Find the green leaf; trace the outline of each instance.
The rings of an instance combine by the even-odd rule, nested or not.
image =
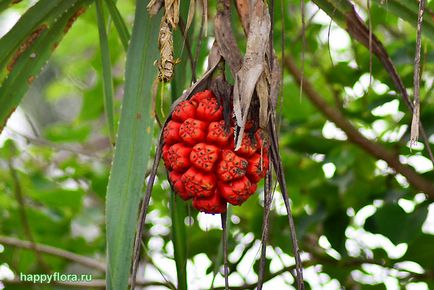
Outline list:
[[[404,256],[399,260],[406,261],[413,261],[419,264],[425,268],[432,268],[434,259],[434,235],[422,234],[410,243],[408,245],[408,249]]]
[[[108,258],[107,289],[127,289],[128,280],[131,263],[134,237],[137,221],[137,216],[140,198],[144,181],[144,175],[148,161],[152,138],[152,129],[154,121],[151,114],[151,101],[150,93],[153,80],[157,74],[153,62],[158,57],[157,40],[159,29],[159,17],[150,17],[146,10],[146,1],[138,0],[136,4],[136,12],[132,37],[127,56],[125,83],[125,90],[112,168],[108,184],[106,209],[107,221],[107,252]]]
[[[310,215],[304,212],[299,216],[298,215],[295,219],[297,235],[300,239],[307,235],[310,231],[314,229],[317,225],[325,220],[327,213],[324,206],[320,203],[317,210],[311,214]]]
[[[313,0],[314,3],[331,17],[337,24],[341,26],[345,26],[346,25],[345,14],[350,11],[351,11],[352,5],[345,0],[343,1],[318,0]]]
[[[361,284],[360,287],[361,290],[386,290],[387,288],[384,283],[378,283],[376,284]]]
[[[186,231],[185,218],[187,217],[187,213],[186,206],[184,202],[179,196],[172,191],[170,201],[170,208],[172,224],[172,240],[174,248],[174,254],[177,272],[178,284],[177,289],[182,290],[188,289],[187,284],[187,275],[186,271],[187,261],[187,254],[186,256],[187,246]]]
[[[56,142],[81,142],[85,141],[91,132],[91,128],[87,125],[83,124],[79,124],[72,127],[70,123],[58,123],[49,126],[45,129],[44,133],[44,137],[51,141]]]
[[[361,75],[360,71],[356,69],[352,68],[345,62],[340,62],[329,68],[327,74],[327,78],[329,82],[334,84],[338,84],[344,87],[346,86],[351,87],[355,86],[354,85],[359,79]]]
[[[73,190],[61,188],[59,184],[58,185],[41,174],[37,173],[30,176],[29,181],[23,173],[20,177],[21,182],[27,187],[26,194],[34,200],[54,209],[59,210],[59,209],[66,210],[73,212],[77,212],[82,206],[82,198],[85,193],[81,190]]]
[[[10,72],[0,87],[0,132],[1,132],[8,118],[20,102],[22,98],[29,88],[31,83],[36,77],[51,55],[54,49],[68,30],[74,19],[78,13],[82,13],[85,8],[90,4],[91,0],[83,0],[79,1],[65,1],[69,6],[63,7],[62,11],[58,13],[58,19],[50,26],[40,26],[40,29],[29,47],[21,51]],[[15,31],[13,35],[9,36],[9,32],[5,37],[0,40],[0,56],[11,45],[6,41],[9,40],[15,43],[17,39],[16,34],[20,34],[23,30],[30,28],[25,25],[21,25],[21,22],[25,20],[34,13],[26,13],[11,31]],[[34,11],[35,17],[41,17],[41,11]]]
[[[174,67],[174,76],[171,82],[171,88],[172,86],[171,94],[172,102],[174,102],[182,93],[186,86],[190,84],[191,73],[190,66],[187,49],[185,47],[185,40],[180,28],[173,32],[174,57],[179,59],[180,63]],[[184,20],[188,15],[188,5],[181,5],[180,10],[180,15]],[[195,29],[194,24],[187,34],[187,36],[190,42],[193,40],[190,33]]]
[[[328,274],[332,278],[336,279],[342,283],[343,284],[346,282],[351,274],[351,270],[352,272],[356,267],[349,266],[351,267],[345,266],[347,267],[337,266],[336,264],[330,263],[331,264],[324,263],[322,266],[322,270],[323,272]]]
[[[418,6],[415,1],[401,0],[390,0],[386,1],[379,0],[375,0],[376,4],[383,8],[385,14],[390,12],[410,23],[415,28],[416,28],[418,16]],[[335,1],[327,0],[314,0],[312,1],[328,14],[336,23],[345,28],[347,27],[346,14],[352,12],[353,6],[350,1],[346,0]],[[434,41],[434,23],[431,17],[424,17],[423,22],[423,27],[422,31],[423,35],[432,41]],[[411,4],[410,2],[415,2]]]
[[[189,241],[189,245],[188,258],[192,258],[196,255],[202,253],[206,253],[210,257],[215,254],[216,254],[217,250],[216,248],[218,247],[221,241],[221,230],[215,229],[207,230],[206,233],[197,226],[195,224],[192,229],[189,229],[189,235],[188,237]]]
[[[128,49],[128,45],[130,38],[130,33],[119,11],[116,6],[115,2],[112,0],[106,0],[105,2],[109,11],[110,15],[112,18],[114,24],[119,35],[119,37],[126,51]]]
[[[332,247],[342,255],[346,255],[346,249],[345,245],[346,239],[345,232],[347,227],[349,223],[349,218],[344,210],[338,210],[327,217],[324,223],[324,232]]]
[[[105,23],[103,7],[102,6],[102,0],[96,0],[96,6],[98,26],[100,44],[101,52],[101,58],[103,70],[103,88],[105,111],[111,140],[113,145],[115,141],[114,115],[113,100],[113,86],[112,69],[110,57],[110,52]]]
[[[178,288],[181,290],[188,289],[187,282],[187,273],[186,269],[187,257],[191,245],[187,242],[191,241],[189,236],[187,239],[186,231],[188,230],[190,235],[191,227],[187,228],[187,227],[184,221],[187,216],[186,207],[182,199],[172,193],[170,203],[172,226],[172,240],[174,247],[174,253],[177,272]],[[186,73],[185,74],[186,65],[181,66],[175,66],[174,78],[171,82],[171,97],[173,102],[181,95],[185,87]],[[183,40],[180,36],[180,29],[174,33],[174,43],[182,43]],[[181,63],[186,64],[187,58],[187,51],[181,51]],[[187,8],[185,4],[180,7],[180,14],[185,17]],[[175,53],[179,51],[175,44]],[[163,104],[159,103],[161,107]]]
[[[14,0],[1,0],[0,3],[0,12],[1,12],[6,9],[11,5],[12,5],[12,1]]]
[[[0,72],[3,72],[6,63],[21,43],[22,45],[30,43],[36,34],[39,27],[52,26],[56,19],[63,18],[62,15],[67,11],[72,9],[77,2],[77,0],[69,1],[63,1],[41,0],[35,4],[35,5],[28,9],[20,19],[9,32],[0,39]]]
[[[389,13],[390,12],[401,18],[410,24],[416,29],[419,10],[417,1],[399,0],[389,0],[384,4],[382,0],[375,0],[376,4],[383,9],[386,10],[385,13]],[[434,41],[434,25],[433,18],[427,13],[425,13],[422,23],[422,34],[426,37],[432,41]]]
[[[422,234],[421,228],[428,214],[428,208],[426,204],[419,205],[414,211],[408,214],[397,204],[385,204],[383,207],[379,208],[375,214],[367,219],[365,225],[366,229],[372,232],[381,234],[387,237],[395,244],[403,243],[412,241]]]
[[[216,254],[214,259],[212,259],[212,263],[209,269],[210,271],[212,266],[213,279],[211,281],[211,287],[213,290],[215,280],[219,271],[222,266],[224,266],[224,254],[225,256],[224,248],[224,244],[226,241],[227,245],[225,245],[229,248],[230,240],[229,239],[229,235],[227,234],[227,239],[225,242],[224,237],[225,237],[223,227],[223,222],[222,215],[220,215],[222,220],[222,230],[220,236],[220,241],[218,245],[218,250]],[[226,227],[226,233],[231,233],[230,232],[231,225],[230,218],[232,214],[232,206],[229,205],[227,208],[227,212],[226,214],[227,216],[225,225]],[[228,248],[227,252],[228,251],[230,251]],[[206,272],[209,273],[209,271]]]

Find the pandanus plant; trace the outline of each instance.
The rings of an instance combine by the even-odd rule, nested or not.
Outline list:
[[[335,123],[348,135],[348,140],[376,158],[382,159],[392,168],[405,177],[413,187],[433,198],[434,185],[401,162],[383,146],[365,138],[340,112],[327,105],[298,68],[291,57],[282,55],[279,61],[274,49],[274,1],[256,0],[216,0],[216,16],[211,26],[215,38],[207,54],[208,63],[204,74],[197,80],[195,62],[192,55],[192,85],[182,88],[182,82],[176,82],[176,67],[179,61],[173,55],[174,30],[182,30],[183,45],[188,46],[188,32],[193,20],[195,1],[191,0],[186,23],[178,14],[187,5],[177,0],[137,0],[133,30],[131,36],[114,0],[40,0],[27,10],[18,22],[0,41],[0,129],[2,129],[28,89],[59,43],[77,19],[95,2],[103,70],[104,102],[109,134],[115,150],[107,192],[107,260],[106,283],[107,289],[126,289],[129,283],[134,289],[139,265],[146,218],[160,161],[164,162],[169,184],[174,250],[179,289],[187,289],[186,256],[178,235],[183,229],[186,203],[204,214],[221,215],[221,249],[215,249],[223,254],[225,288],[229,290],[228,241],[228,222],[233,206],[243,207],[250,197],[262,194],[263,208],[261,239],[261,253],[256,287],[261,290],[266,272],[266,254],[269,232],[271,207],[278,182],[285,208],[291,243],[286,246],[291,249],[294,259],[294,278],[297,289],[304,289],[302,264],[279,147],[278,117],[277,106],[281,83],[281,62],[305,92],[310,101],[322,114]],[[416,100],[411,101],[401,78],[382,43],[360,17],[349,0],[336,1],[314,0],[315,4],[332,18],[370,52],[370,71],[373,56],[377,57],[403,101],[413,114],[411,139],[415,142],[421,134],[429,157],[433,160],[428,137],[419,119],[419,95],[421,44],[421,33],[433,41],[432,19],[422,18],[426,1],[419,1],[414,83]],[[123,46],[127,53],[124,94],[117,137],[115,133],[112,71],[104,6],[108,10]],[[154,95],[159,81],[162,87],[170,87],[173,103],[163,123],[155,112],[155,100],[150,95],[151,87]],[[404,19],[413,21],[411,8],[416,4],[410,1],[389,0],[390,10]],[[144,197],[142,192],[152,139],[153,123],[160,123],[161,127],[152,167],[146,179],[146,188]],[[246,47],[242,54],[233,32],[231,11],[236,11],[246,38]],[[206,34],[208,20],[207,1],[202,1],[203,15],[200,35]],[[0,1],[0,11],[21,1]],[[305,33],[304,4],[302,0],[302,42]]]
[[[267,2],[260,0],[245,4],[249,13],[244,15],[245,31],[247,35],[247,51],[243,57],[238,48],[230,26],[230,1],[223,0],[217,2],[217,15],[215,21],[215,41],[209,53],[207,72],[179,97],[174,103],[167,119],[164,123],[153,166],[148,182],[145,196],[141,209],[135,244],[133,272],[133,288],[138,264],[140,243],[143,232],[143,226],[160,158],[164,160],[173,192],[184,200],[193,199],[192,206],[202,212],[210,214],[221,214],[224,258],[225,288],[229,289],[227,261],[227,235],[226,231],[227,211],[227,203],[239,207],[256,191],[258,182],[265,177],[264,188],[264,215],[263,222],[261,263],[259,275],[258,289],[261,289],[264,272],[270,208],[273,197],[271,186],[273,168],[281,187],[287,212],[296,266],[297,289],[304,289],[301,263],[292,215],[278,148],[278,139],[275,124],[275,109],[280,83],[280,71],[270,38],[271,30],[271,21]],[[172,75],[174,61],[170,48],[171,39],[167,37],[176,26],[176,6],[164,1],[164,13],[160,28],[160,58],[158,62],[160,81],[168,81]],[[233,85],[228,84],[225,69],[227,63],[235,81]],[[155,13],[158,2],[152,1],[147,8]]]

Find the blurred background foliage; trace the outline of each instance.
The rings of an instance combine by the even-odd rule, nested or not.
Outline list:
[[[93,286],[103,288],[104,271],[77,261],[22,248],[16,239],[30,241],[63,249],[105,263],[105,196],[113,152],[104,110],[102,68],[96,11],[93,3],[76,21],[30,88],[0,135],[0,289],[72,289],[66,285],[29,285],[17,281],[19,273],[40,273],[57,271],[63,273],[93,273]],[[434,206],[428,196],[411,186],[403,176],[352,142],[305,97],[290,72],[283,68],[283,83],[278,106],[280,148],[305,268],[306,287],[314,289],[434,289]],[[281,0],[274,4],[274,47],[281,63],[289,56],[304,70],[304,77],[328,104],[341,112],[366,138],[383,145],[427,180],[434,182],[433,166],[422,143],[417,143],[410,151],[409,142],[411,116],[386,72],[375,57],[371,58],[369,50],[353,39],[313,2],[306,1],[306,31],[302,33],[300,4],[299,0]],[[138,278],[153,289],[170,289],[177,281],[171,230],[170,188],[162,165],[152,195],[143,244],[144,250]],[[223,286],[220,220],[218,216],[199,214],[189,206],[174,200],[171,204],[185,209],[188,217],[184,220],[189,289],[210,289],[212,282],[217,290]],[[230,283],[233,289],[254,289],[258,271],[263,210],[262,190],[258,190],[242,207],[230,207],[229,248]],[[373,1],[368,11],[367,1],[353,1],[357,11],[383,43],[411,95],[413,80],[416,32],[414,23],[406,22],[393,6],[399,1]],[[155,114],[163,121],[174,97],[191,84],[192,75],[200,76],[204,72],[208,52],[213,40],[213,20],[216,13],[215,1],[208,1],[207,37],[200,40],[202,3],[196,3],[196,15],[185,42],[180,29],[175,30],[175,56],[181,60],[175,71],[175,82],[159,87],[155,101]],[[277,187],[270,219],[270,233],[264,289],[292,289],[294,282],[289,230],[282,200]],[[434,142],[434,101],[432,93],[434,79],[433,44],[430,37],[424,37],[422,43],[421,118],[432,146]],[[118,124],[123,92],[126,52],[110,19],[108,37],[114,89],[114,124]],[[0,15],[0,34],[4,34],[35,1],[24,0],[2,11]],[[118,0],[117,6],[130,31],[134,20],[135,2]],[[245,50],[245,38],[237,12],[232,10],[233,27],[240,49]],[[434,1],[429,1],[425,17],[433,19]],[[189,6],[182,0],[182,20],[186,21]],[[189,50],[196,61],[194,75],[188,55]],[[159,128],[156,123],[153,144],[157,143]],[[372,80],[370,84],[370,62],[372,58]]]

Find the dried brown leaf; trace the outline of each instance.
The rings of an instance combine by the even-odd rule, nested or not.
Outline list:
[[[237,0],[235,1],[236,3],[237,11],[240,17],[245,34],[247,34],[249,30],[249,10],[250,5],[249,1],[245,0]]]
[[[147,9],[150,15],[156,15],[160,9],[161,9],[164,3],[164,0],[150,0],[147,6]]]
[[[217,13],[214,24],[215,28],[215,35],[216,41],[219,47],[219,51],[231,70],[232,75],[235,75],[240,69],[242,65],[242,56],[239,48],[238,48],[236,40],[233,34],[231,25],[230,8],[230,0],[218,0],[217,7]]]
[[[174,30],[176,28],[179,21],[179,14],[180,0],[164,0],[165,12],[165,16],[167,19],[167,21],[171,26]]]
[[[277,103],[279,91],[281,84],[281,68],[279,63],[274,54],[273,57],[273,69],[271,73],[270,80],[270,98],[271,104],[273,108],[273,111],[275,111]]]
[[[190,0],[190,2],[188,14],[185,30],[185,34],[186,36],[191,25],[194,18],[196,3],[196,1],[194,0]]]
[[[207,37],[208,25],[208,0],[203,0],[202,6],[203,4],[204,21],[204,36]]]
[[[202,91],[209,88],[210,77],[216,68],[220,61],[222,56],[219,51],[218,44],[214,43],[211,49],[208,59],[208,67],[206,73],[200,79],[184,92],[182,96],[175,100],[172,104],[169,116],[171,116],[171,113],[176,106],[181,102],[190,98],[194,93]],[[167,122],[170,118],[165,121]]]
[[[264,73],[268,70],[265,70],[263,74],[260,77],[256,85],[256,91],[259,101],[259,126],[264,129],[266,128],[268,121],[268,114],[269,92],[269,88],[267,80],[266,73]]]
[[[250,16],[250,29],[247,40],[247,47],[242,68],[236,73],[234,88],[234,111],[237,123],[240,128],[239,132],[236,137],[236,150],[240,147],[243,136],[252,97],[254,90],[259,79],[264,70],[265,56],[269,40],[269,33],[271,25],[270,16],[266,4],[260,0],[252,2],[252,12]],[[259,92],[262,96],[262,103],[264,103],[264,90],[267,86],[266,81],[265,84],[261,84]],[[265,97],[268,103],[268,87]]]
[[[167,82],[171,80],[173,76],[174,67],[175,63],[173,55],[173,36],[172,31],[167,22],[166,17],[163,17],[160,27],[159,36],[159,42],[160,58],[157,62],[159,73],[159,77],[158,75],[159,80],[163,82]]]

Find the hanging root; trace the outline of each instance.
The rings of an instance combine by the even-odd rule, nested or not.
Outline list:
[[[160,141],[156,149],[156,153],[150,175],[149,176],[146,189],[145,196],[142,202],[140,210],[138,226],[137,225],[136,236],[134,245],[133,258],[133,263],[132,274],[131,289],[134,290],[136,278],[140,256],[140,249],[144,226],[147,212],[154,183],[157,172],[158,166],[161,159],[162,151],[162,138],[160,135]]]
[[[269,234],[269,217],[271,210],[271,205],[273,198],[271,187],[272,179],[272,172],[270,167],[267,173],[264,184],[264,214],[262,227],[261,246],[261,254],[259,268],[258,282],[257,286],[257,290],[261,290],[263,285],[264,277],[265,273],[266,257],[266,250]]]
[[[414,145],[419,138],[420,109],[420,89],[421,67],[420,59],[421,57],[421,41],[422,23],[424,11],[425,10],[426,0],[420,0],[419,5],[419,9],[417,27],[416,51],[414,64],[415,68],[414,75],[414,91],[413,114],[411,128],[410,146]]]
[[[298,290],[303,290],[304,288],[303,273],[302,264],[300,256],[300,252],[293,218],[286,185],[282,163],[278,149],[278,140],[277,133],[275,129],[275,122],[273,114],[270,119],[269,126],[271,136],[271,155],[273,163],[284,201],[287,213],[288,221],[290,229],[294,258],[295,258],[296,280]]]

